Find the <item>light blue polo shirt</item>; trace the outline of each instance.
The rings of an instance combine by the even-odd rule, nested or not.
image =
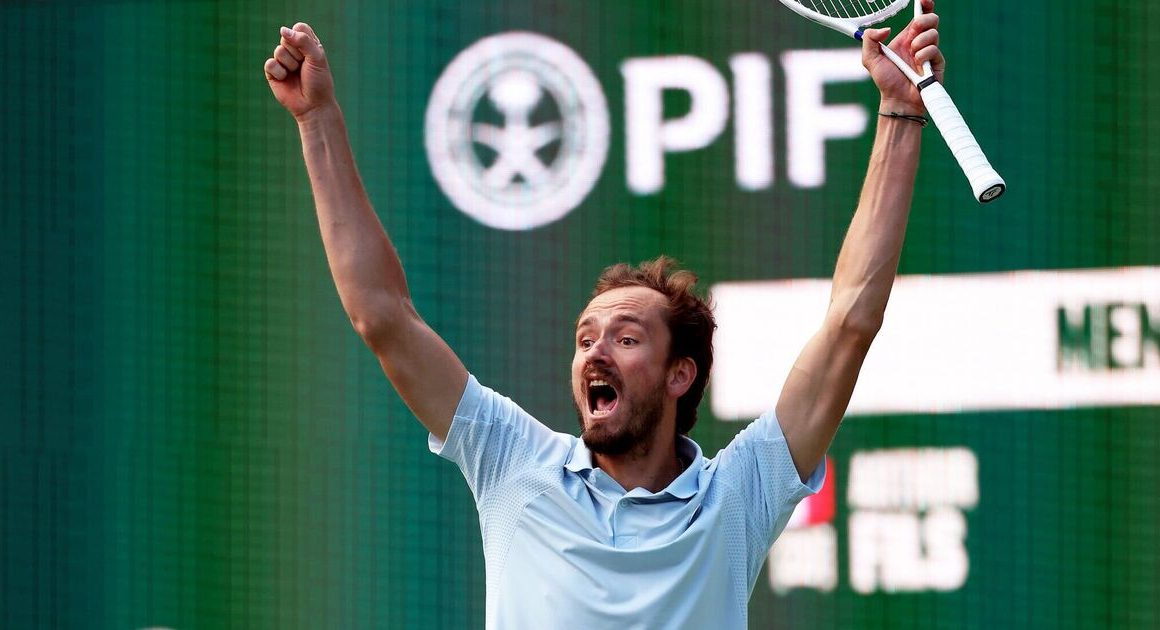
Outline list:
[[[429,436],[431,451],[458,464],[474,496],[480,518],[486,569],[486,627],[498,629],[592,628],[703,628],[718,630],[746,628],[749,597],[767,552],[799,501],[822,487],[824,464],[802,485],[779,425],[771,411],[752,423],[713,459],[705,458],[696,442],[680,436],[677,452],[689,466],[666,488],[654,494],[640,487],[627,491],[592,463],[591,454],[579,438],[550,430],[509,399],[482,385],[471,375],[445,442]]]

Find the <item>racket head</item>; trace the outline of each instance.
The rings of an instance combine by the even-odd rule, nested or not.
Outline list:
[[[883,21],[897,14],[909,4],[909,0],[778,0],[784,5],[800,15],[853,37],[860,29]]]

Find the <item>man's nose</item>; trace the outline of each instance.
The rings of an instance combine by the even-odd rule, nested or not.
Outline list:
[[[609,343],[603,336],[594,342],[587,353],[589,361],[595,364],[604,365],[608,363],[608,355]]]

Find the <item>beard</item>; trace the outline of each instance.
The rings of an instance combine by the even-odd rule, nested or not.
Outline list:
[[[581,437],[590,451],[597,454],[611,456],[620,456],[635,450],[643,449],[640,454],[647,454],[651,439],[660,424],[666,392],[663,380],[652,390],[648,392],[639,402],[624,409],[625,416],[617,428],[611,427],[604,423],[597,427],[585,427],[585,416],[579,404],[574,400],[581,431]],[[618,405],[625,405],[628,401],[623,395]]]

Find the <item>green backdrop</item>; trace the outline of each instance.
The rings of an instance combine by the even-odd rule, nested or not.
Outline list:
[[[783,51],[853,45],[765,0],[406,2],[7,1],[0,6],[0,195],[0,628],[481,627],[485,576],[472,497],[454,466],[427,453],[425,437],[348,324],[327,273],[294,124],[271,97],[260,72],[283,24],[309,20],[324,40],[368,190],[404,261],[416,305],[477,376],[559,430],[575,430],[567,387],[572,325],[600,268],[671,253],[712,282],[829,276],[859,188],[871,136],[827,142],[825,186],[799,189],[786,180]],[[800,589],[778,596],[761,577],[751,600],[751,627],[1156,627],[1160,595],[1160,421],[1156,407],[1137,407],[858,417],[845,422],[831,453],[837,465],[839,583],[831,593]],[[946,148],[929,128],[901,273],[911,274],[1160,265],[1160,221],[1156,211],[1160,91],[1148,52],[1160,42],[1160,9],[1147,3],[939,0],[949,87],[1010,189],[999,202],[977,206]],[[533,231],[485,228],[456,209],[433,179],[424,146],[424,115],[434,83],[454,56],[484,36],[515,29],[537,32],[570,46],[596,74],[607,97],[611,132],[607,162],[591,194],[565,218]],[[970,578],[953,592],[857,594],[847,580],[845,474],[854,451],[914,446],[967,446],[978,458],[979,505],[967,512]],[[776,184],[758,192],[740,190],[734,180],[732,126],[707,148],[667,156],[665,188],[652,195],[632,195],[625,184],[625,59],[663,55],[700,56],[728,78],[730,56],[757,51],[771,59]],[[713,418],[706,402],[694,437],[712,454],[743,426]],[[874,87],[858,82],[827,87],[826,101],[875,105]],[[680,93],[666,95],[666,116],[678,117],[692,106]]]

